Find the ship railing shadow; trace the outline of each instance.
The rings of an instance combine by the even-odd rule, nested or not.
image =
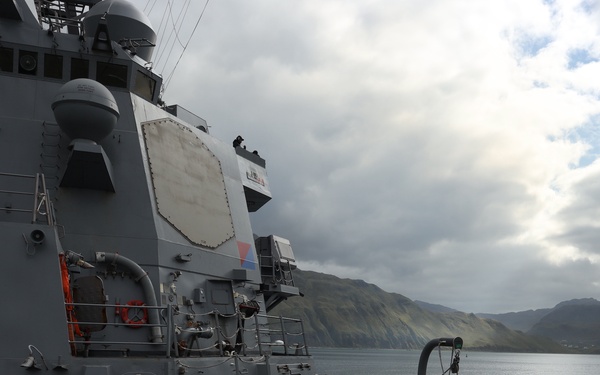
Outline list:
[[[230,356],[234,354],[246,355],[309,356],[303,322],[299,319],[257,313],[247,317],[240,313],[232,315],[223,315],[223,317],[238,318],[240,335],[235,334],[226,336],[218,323],[215,329],[217,343],[195,349],[190,347],[183,348],[177,334],[178,327],[174,322],[174,309],[172,305],[153,306],[143,305],[143,309],[157,309],[161,318],[161,324],[151,324],[145,321],[137,324],[113,321],[80,321],[75,318],[67,321],[70,333],[69,342],[75,356],[130,356],[141,355],[150,356],[181,357],[193,355],[206,356]],[[76,303],[64,303],[67,308],[83,308],[114,309],[115,315],[125,306],[118,304]],[[163,333],[162,339],[154,343],[143,330],[152,327],[160,327]],[[96,326],[105,326],[112,334],[100,334],[96,332],[79,332],[79,327],[92,327]],[[232,351],[226,351],[219,343],[233,339]],[[115,332],[122,327],[128,328],[127,333]],[[255,320],[246,327],[245,320]],[[255,338],[251,343],[246,340],[249,336]],[[242,334],[248,331],[255,333],[251,335]],[[112,336],[116,339],[104,339]],[[212,312],[208,314],[218,314],[218,312]],[[121,339],[124,337],[137,339]]]

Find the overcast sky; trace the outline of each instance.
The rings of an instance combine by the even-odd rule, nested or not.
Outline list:
[[[162,97],[169,104],[177,103],[208,120],[211,134],[228,143],[241,133],[249,150],[257,149],[266,160],[273,200],[252,216],[255,232],[260,235],[277,234],[291,241],[300,268],[371,282],[387,291],[469,312],[505,312],[550,307],[564,300],[587,297],[600,298],[600,146],[600,6],[597,1],[506,0],[500,1],[430,0],[425,2],[405,0],[215,0],[208,3],[191,39],[192,32],[206,3],[202,1],[134,0],[163,35],[154,54],[154,68],[168,78],[185,45],[190,42]],[[175,22],[183,8],[185,17],[176,43],[170,34],[169,3]]]

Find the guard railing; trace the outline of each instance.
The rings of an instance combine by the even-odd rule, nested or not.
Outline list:
[[[54,225],[53,210],[46,184],[44,174],[40,173],[33,175],[6,173],[0,173],[0,195],[3,201],[4,207],[0,207],[0,220],[5,221],[27,221],[27,217],[31,218],[31,223],[43,223],[49,225]],[[17,214],[17,217],[8,215]]]
[[[108,340],[95,338],[110,337],[107,333],[92,332],[86,337],[75,336],[69,340],[70,344],[78,347],[78,354],[87,355],[91,352],[105,351],[120,352],[124,355],[129,355],[143,347],[150,348],[153,353],[158,356],[163,355],[167,357],[196,356],[227,356],[233,354],[217,343],[230,340],[237,353],[241,355],[256,355],[267,356],[272,354],[293,356],[304,355],[309,356],[302,320],[263,314],[255,314],[251,317],[247,318],[241,313],[230,315],[221,314],[215,311],[201,314],[187,314],[199,319],[203,316],[213,315],[215,325],[214,330],[215,335],[210,339],[204,339],[205,347],[182,347],[178,340],[174,320],[175,310],[173,305],[161,306],[151,306],[143,305],[144,309],[157,309],[161,318],[161,324],[145,324],[135,327],[139,329],[150,327],[161,327],[163,336],[162,342],[151,342],[147,340]],[[74,319],[66,323],[72,327],[76,325],[85,326],[101,325],[114,328],[118,327],[131,326],[131,324],[106,321],[98,322],[89,322]],[[220,320],[234,318],[239,319],[238,330],[227,336],[220,327]],[[65,306],[107,308],[112,309],[116,312],[125,306],[118,304],[65,303]],[[254,325],[245,329],[241,321],[253,319]],[[244,342],[248,337],[252,337],[256,341]],[[253,331],[252,335],[244,335],[245,331]],[[136,335],[132,333],[131,337],[141,337],[146,335]]]

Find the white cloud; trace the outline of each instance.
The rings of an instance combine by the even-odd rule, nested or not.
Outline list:
[[[165,95],[168,102],[178,102],[208,120],[212,133],[227,142],[242,133],[249,148],[256,148],[266,159],[274,199],[252,217],[258,234],[276,233],[290,239],[301,267],[365,280],[406,296],[469,311],[504,311],[544,307],[575,297],[600,297],[595,279],[583,276],[600,270],[596,238],[599,196],[596,136],[600,109],[600,62],[598,10],[586,3],[567,1],[534,1],[480,2],[448,0],[423,3],[386,0],[362,2],[324,0],[299,2],[222,0],[211,2]],[[187,36],[204,3],[197,2],[189,9],[188,24],[180,33]]]

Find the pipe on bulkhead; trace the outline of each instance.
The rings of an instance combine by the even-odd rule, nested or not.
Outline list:
[[[149,306],[158,306],[157,300],[152,283],[146,271],[139,265],[132,260],[115,253],[95,252],[96,263],[112,263],[120,265],[126,268],[133,273],[135,280],[139,282],[142,286],[146,300]],[[148,323],[152,325],[152,342],[158,343],[162,342],[163,337],[161,327],[159,326],[160,322],[158,309],[154,308],[150,308],[148,311]]]

